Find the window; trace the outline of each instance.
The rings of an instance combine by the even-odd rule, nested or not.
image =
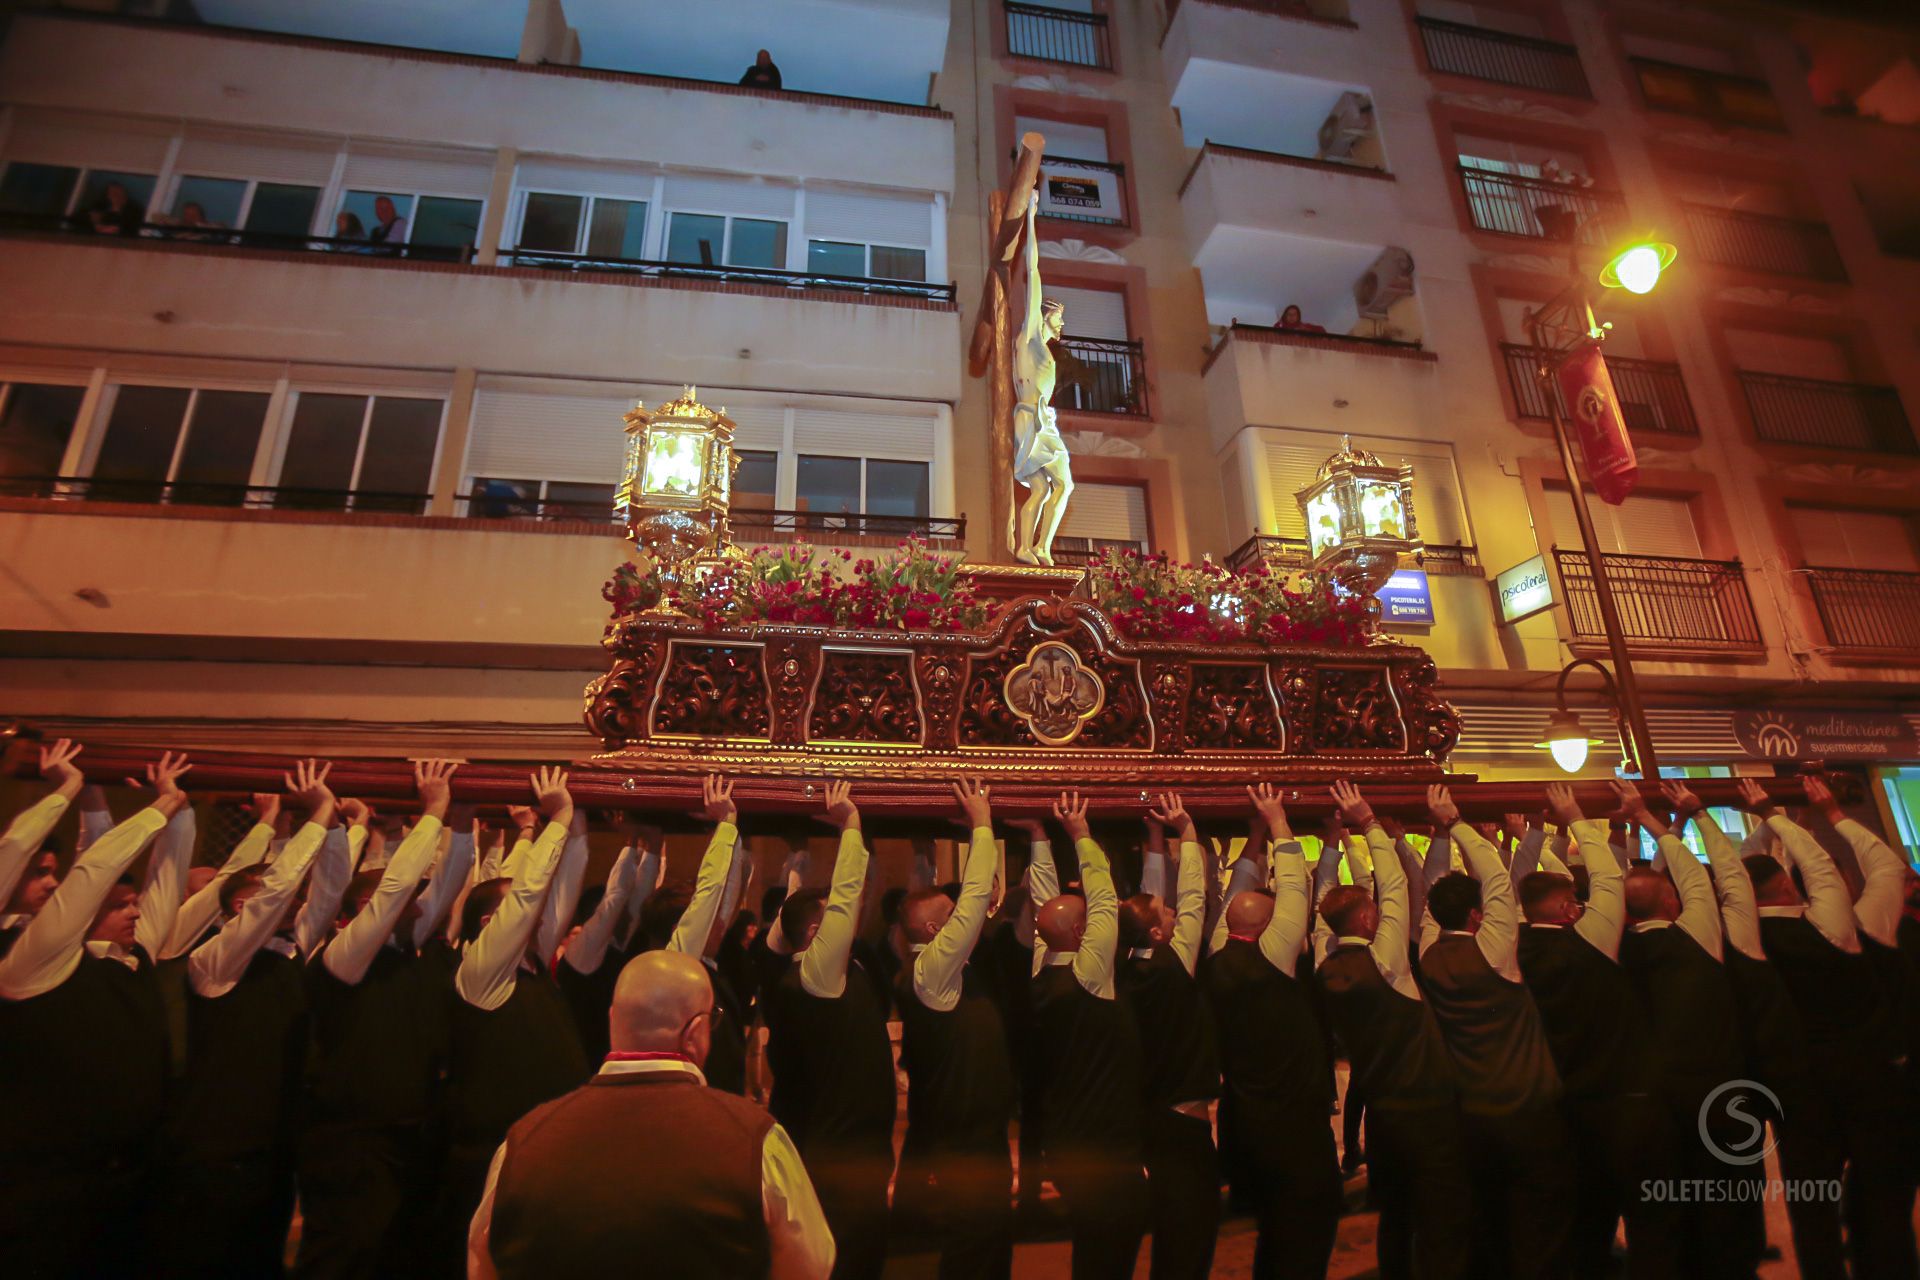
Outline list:
[[[1892,512],[1790,505],[1788,511],[1801,546],[1801,564],[1811,567],[1920,573],[1920,555],[1916,551],[1914,524],[1906,517]]]
[[[170,212],[176,220],[181,218],[188,204],[198,205],[204,221],[223,227],[239,227],[250,183],[243,180],[186,176],[179,180]]]
[[[0,386],[0,479],[49,478],[57,476],[85,393],[84,387],[20,383]],[[38,485],[24,492],[44,491]]]
[[[1077,484],[1060,527],[1055,551],[1091,559],[1108,547],[1147,550],[1150,537],[1145,489],[1137,484],[1082,482]]]
[[[582,255],[599,258],[643,259],[647,204],[643,201],[553,193],[529,192],[526,198],[518,247],[524,250]]]
[[[1630,495],[1619,505],[1604,503],[1588,493],[1588,507],[1601,548],[1608,555],[1618,554],[1687,559],[1704,559],[1689,499],[1637,493]],[[1548,489],[1545,495],[1557,546],[1570,549],[1576,545],[1580,536],[1571,496],[1565,489]]]
[[[351,190],[344,196],[334,234],[348,238],[411,246],[407,256],[452,260],[462,258],[477,243],[484,202],[473,199],[405,193]],[[380,230],[387,222],[381,217],[382,201],[391,202],[393,216],[401,221],[390,232]],[[337,225],[352,219],[346,227]]]
[[[917,281],[926,281],[926,253],[925,249],[818,240],[809,241],[808,271],[814,274]]]
[[[780,221],[674,212],[669,221],[667,261],[678,263],[782,269],[786,266],[787,224]]]
[[[78,168],[20,162],[7,164],[4,175],[0,175],[0,213],[55,217],[66,213],[81,172]]]
[[[122,385],[115,389],[107,423],[92,469],[90,495],[99,499],[134,502],[176,501],[215,505],[243,505],[270,397],[266,392],[203,390],[173,387]]]
[[[250,205],[243,225],[246,231],[269,234],[298,236],[311,232],[321,193],[318,187],[294,184],[260,182],[255,184]]]
[[[747,495],[766,498],[765,506],[773,507],[777,491],[778,455],[776,451],[738,451],[739,464],[732,481],[732,492],[735,499]]]
[[[478,243],[483,202],[478,200],[424,195],[419,201],[418,214],[408,242],[413,245],[469,251]]]
[[[923,518],[929,513],[930,467],[928,463],[801,454],[797,460],[795,491],[797,507],[813,514],[864,513],[870,515]]]
[[[303,236],[310,234],[321,191],[317,186],[189,175],[178,181],[169,212],[176,224],[181,219],[188,204],[198,204],[204,221],[218,228],[237,228],[270,235]]]
[[[136,211],[143,214],[150,209],[156,178],[152,175],[99,170],[89,170],[84,174],[74,212],[84,215],[107,207],[107,187],[118,184],[126,191],[130,204],[136,207]]]
[[[300,393],[280,468],[278,506],[307,509],[344,509],[351,493],[353,510],[420,512],[429,493],[443,407],[442,400],[327,393]]]
[[[479,478],[475,480],[467,514],[476,518],[539,517],[588,520],[611,520],[616,485],[575,482]]]

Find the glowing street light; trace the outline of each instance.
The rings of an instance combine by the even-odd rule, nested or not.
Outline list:
[[[1620,693],[1612,672],[1595,660],[1582,658],[1568,663],[1559,674],[1556,686],[1557,709],[1550,715],[1544,740],[1533,745],[1550,751],[1558,767],[1568,773],[1578,773],[1587,762],[1590,747],[1602,744],[1603,740],[1589,736],[1579,718],[1567,705],[1567,678],[1574,670],[1583,666],[1593,669],[1603,681],[1602,698],[1614,720],[1623,754],[1622,767],[1626,773],[1639,773],[1622,709]]]
[[[1534,746],[1548,749],[1559,768],[1568,773],[1577,773],[1585,766],[1590,746],[1599,744],[1601,740],[1590,738],[1576,713],[1563,709],[1553,713],[1549,720],[1545,740]]]
[[[1636,295],[1646,295],[1656,286],[1662,273],[1675,259],[1677,251],[1673,245],[1661,242],[1644,242],[1631,245],[1614,256],[1600,272],[1599,282],[1609,288],[1623,288]]]

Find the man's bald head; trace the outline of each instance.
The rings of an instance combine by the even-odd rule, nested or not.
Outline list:
[[[1237,894],[1228,905],[1226,915],[1230,935],[1237,937],[1249,937],[1262,933],[1270,921],[1274,910],[1274,898],[1270,894],[1260,891],[1250,890]]]
[[[1625,906],[1630,921],[1637,922],[1657,919],[1676,920],[1680,914],[1679,897],[1671,881],[1665,873],[1648,867],[1635,867],[1628,871],[1625,880]]]
[[[1036,931],[1049,950],[1057,953],[1072,952],[1079,950],[1086,925],[1086,907],[1083,899],[1075,895],[1061,894],[1042,905],[1036,915]]]
[[[910,943],[923,944],[931,942],[953,913],[955,903],[943,890],[929,888],[910,893],[900,903],[899,918],[903,933]]]
[[[710,1045],[713,990],[704,966],[695,957],[676,952],[658,950],[641,953],[623,968],[617,980],[610,1012],[610,1043],[615,1051],[683,1053],[697,1063],[703,1063]]]

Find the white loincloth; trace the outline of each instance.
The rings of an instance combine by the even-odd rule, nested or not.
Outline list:
[[[1057,461],[1065,461],[1069,452],[1058,431],[1056,411],[1049,405],[1042,410],[1036,426],[1035,406],[1023,403],[1016,407],[1014,426],[1017,450],[1013,461],[1013,477],[1018,482],[1026,486],[1032,478],[1043,473]]]

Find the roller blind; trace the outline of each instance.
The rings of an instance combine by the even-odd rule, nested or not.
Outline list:
[[[1039,132],[1045,140],[1044,154],[1048,156],[1103,162],[1109,161],[1107,132],[1101,127],[1017,115],[1012,146],[1017,149],[1021,137],[1028,132]]]
[[[483,387],[476,393],[465,471],[469,476],[617,484],[624,460],[621,417],[632,405],[632,398],[501,391]]]
[[[806,233],[809,238],[927,248],[931,242],[932,205],[930,201],[878,195],[834,192],[809,188],[806,195],[805,212]]]
[[[1437,545],[1473,545],[1473,540],[1451,447],[1441,442],[1403,441],[1354,436],[1355,445],[1373,452],[1389,465],[1409,464],[1413,471],[1413,503],[1416,525],[1423,541]],[[1290,538],[1306,538],[1306,528],[1296,495],[1316,481],[1319,466],[1340,448],[1340,436],[1331,433],[1263,431],[1261,436],[1275,519],[1271,533]]]
[[[130,123],[60,119],[22,113],[7,136],[4,156],[10,160],[144,174],[155,174],[164,160],[170,139],[167,135],[145,131]]]
[[[350,150],[345,171],[345,185],[351,190],[410,192],[479,198],[487,197],[491,185],[492,163],[491,155],[370,148]]]
[[[665,183],[665,200],[667,207],[674,210],[742,215],[790,221],[794,213],[796,190],[791,187],[747,180],[670,176]]]
[[[1076,483],[1059,530],[1062,536],[1130,542],[1145,548],[1150,538],[1144,489],[1137,484]]]
[[[338,150],[337,146],[315,141],[250,137],[245,135],[195,131],[184,140],[175,167],[182,175],[199,175],[320,186],[328,182]]]
[[[793,417],[793,445],[797,454],[881,458],[931,462],[933,454],[934,421],[931,417],[838,410],[795,409]]]
[[[1597,537],[1604,552],[1687,558],[1704,558],[1688,499],[1637,494],[1629,496],[1618,508],[1587,495]],[[1578,544],[1578,528],[1570,494],[1565,490],[1548,490],[1546,495],[1557,545],[1570,550]]]
[[[1920,554],[1916,553],[1913,524],[1906,518],[1894,513],[1828,508],[1794,506],[1788,508],[1801,544],[1803,563],[1811,567],[1844,568],[1909,572],[1920,571]]]
[[[737,450],[776,451],[783,447],[785,432],[786,409],[778,405],[755,405],[741,406],[727,405],[726,414],[736,422],[734,443]]]
[[[516,188],[520,190],[608,196],[632,200],[652,200],[656,176],[649,171],[599,166],[544,159],[522,159],[517,171]]]
[[[1048,284],[1043,284],[1042,294],[1045,299],[1060,302],[1065,306],[1065,332],[1070,336],[1119,340],[1129,339],[1124,293],[1116,290],[1098,290]]]
[[[1728,328],[1724,334],[1735,365],[1739,369],[1788,376],[1843,381],[1851,380],[1851,365],[1846,347],[1834,339],[1811,335],[1790,334],[1764,330]]]

